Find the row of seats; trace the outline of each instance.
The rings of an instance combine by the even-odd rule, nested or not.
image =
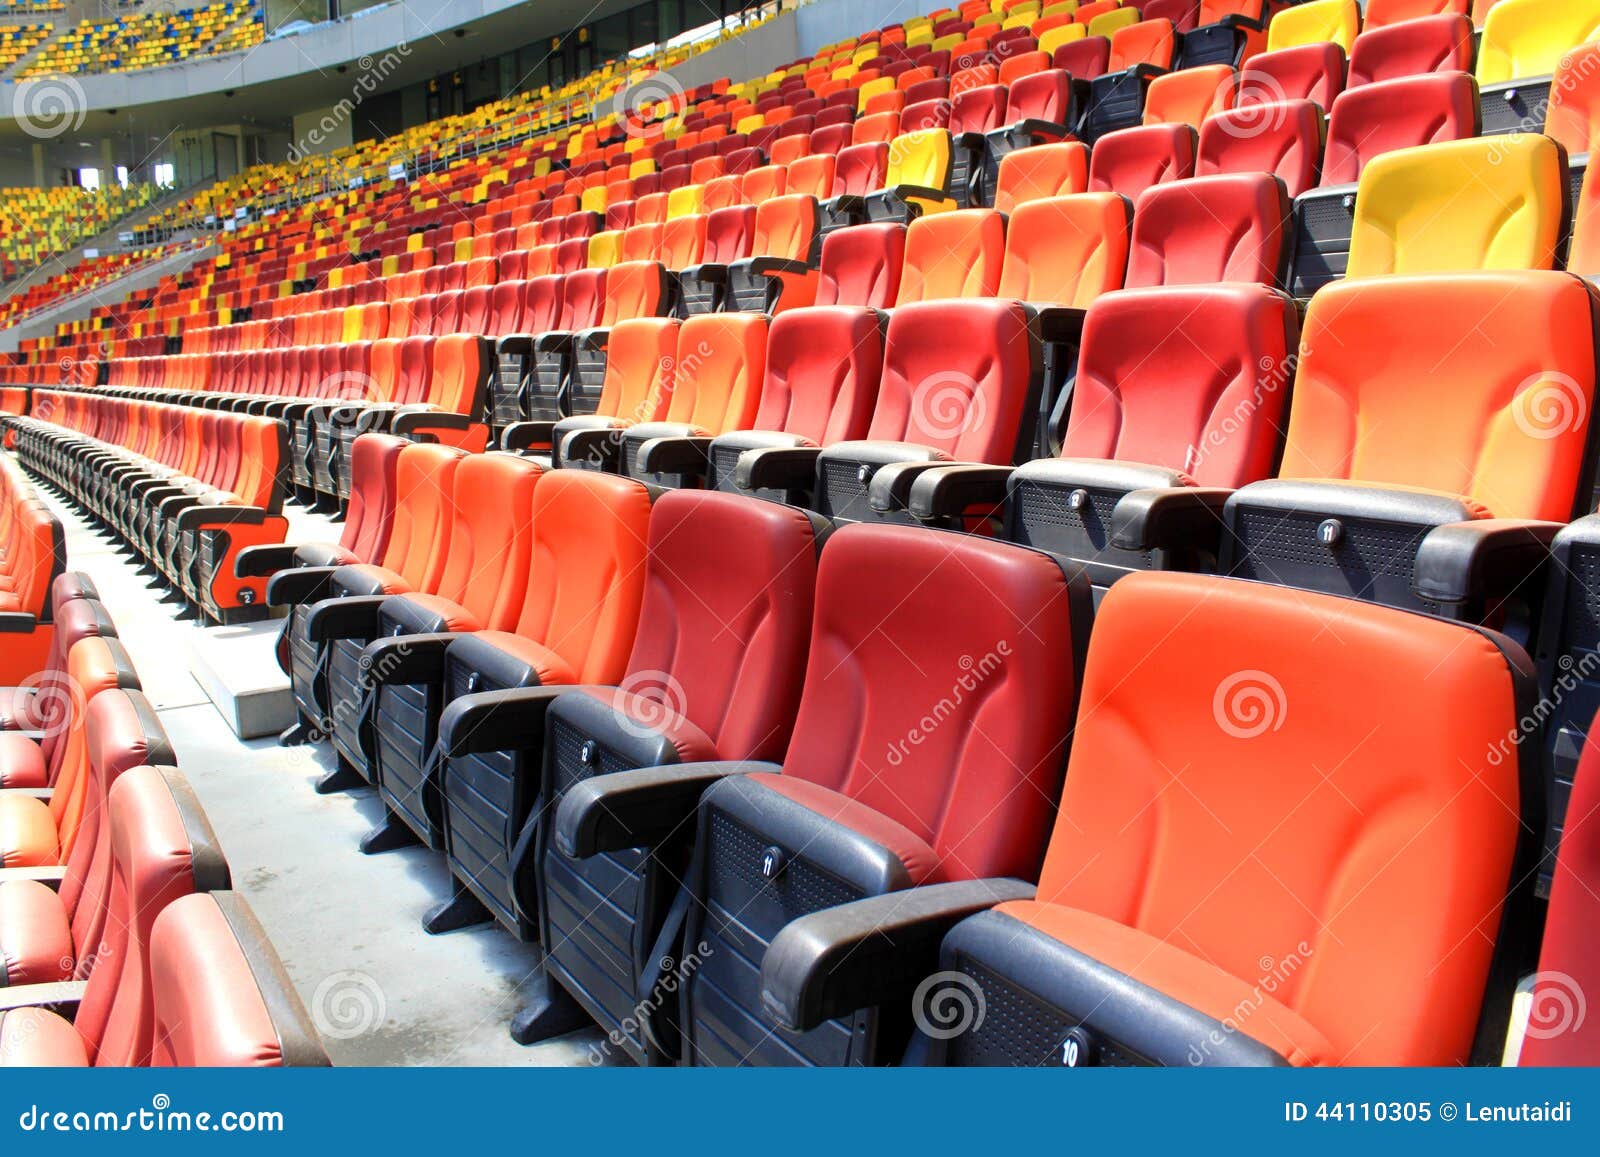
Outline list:
[[[163,66],[183,60],[247,49],[261,43],[265,34],[263,10],[256,0],[223,0],[217,3],[173,11],[134,12],[108,19],[85,20],[52,42],[18,74],[24,78],[80,73],[123,73]]]
[[[0,699],[20,707],[0,731],[0,993],[0,1064],[9,1067],[326,1065],[328,1061],[309,1018],[259,924],[231,885],[229,866],[194,791],[176,767],[172,748],[92,583],[82,574],[66,573],[52,585],[52,611],[60,625],[59,646],[32,687],[6,689]]]
[[[1204,1063],[1455,1063],[1498,1055],[1514,978],[1530,968],[1527,888],[1518,817],[1539,813],[1512,761],[1491,765],[1486,753],[1515,719],[1529,663],[1511,639],[1427,616],[1240,579],[1143,573],[1117,584],[1087,627],[1088,584],[1045,554],[1002,542],[908,527],[831,524],[789,506],[700,489],[659,494],[628,480],[370,437],[358,447],[374,466],[363,511],[388,510],[393,533],[417,544],[399,567],[461,568],[445,537],[469,536],[476,581],[418,580],[359,559],[372,543],[307,550],[274,579],[274,598],[293,608],[291,654],[323,653],[340,786],[372,773],[391,818],[363,844],[374,852],[422,837],[446,854],[454,893],[426,918],[432,932],[492,918],[546,947],[543,996],[513,1026],[520,1039],[542,1039],[594,1018],[640,1063],[1048,1063],[1074,1029],[1086,1034],[1086,1060],[1183,1063],[1201,1039],[1183,1016],[1223,1016],[1254,961],[1310,945],[1320,969]],[[965,971],[987,996],[993,1024],[952,1042],[912,1039],[898,1016],[917,982],[939,968]],[[1241,670],[1270,673],[1284,701],[1268,728],[1217,716],[1216,697]],[[1323,692],[1330,669],[1344,687],[1381,679],[1362,712],[1382,743],[1358,745],[1332,773],[1317,771],[1319,753],[1351,747],[1346,705]],[[1409,824],[1387,819],[1397,750],[1408,769]],[[1163,746],[1128,745],[1125,722],[1155,711]],[[551,624],[549,574],[558,570],[581,585]],[[1197,802],[1151,811],[1180,769]],[[1343,866],[1353,824],[1370,868],[1351,876]],[[692,969],[659,975],[682,945],[698,946]],[[1242,838],[1261,855],[1239,874],[1234,848]],[[1417,892],[1452,897],[1415,918]],[[1381,961],[1385,984],[1366,982],[1361,962]],[[521,583],[523,607],[502,611],[509,587]],[[1158,1000],[1173,1016],[1130,1016]],[[1109,968],[1134,984],[1092,984]]]
[[[0,635],[4,641],[0,649],[0,680],[16,682],[40,668],[54,644],[55,627],[50,600],[51,584],[66,566],[65,532],[60,520],[48,509],[17,465],[8,458],[0,460]]]
[[[246,621],[264,614],[263,584],[235,578],[235,557],[247,546],[283,541],[288,525],[281,508],[287,491],[288,451],[284,426],[275,419],[84,394],[40,393],[34,397],[34,418],[8,418],[21,463],[56,486],[119,536],[148,570],[168,580],[172,599],[186,602],[190,610],[218,623]]]
[[[944,297],[1008,297],[1044,307],[1056,368],[1046,386],[1049,405],[1069,375],[1081,310],[1103,292],[1125,287],[1253,281],[1268,285],[1327,283],[1336,273],[1352,277],[1480,266],[1552,269],[1565,231],[1567,188],[1560,147],[1543,135],[1445,143],[1381,154],[1363,170],[1346,253],[1325,229],[1291,262],[1293,222],[1281,182],[1266,174],[1226,174],[1159,183],[1141,193],[1136,209],[1114,192],[1080,193],[1021,201],[1011,210],[957,210],[915,219],[908,230],[889,222],[838,229],[817,245],[818,209],[809,198],[788,195],[764,202],[756,214],[796,222],[783,232],[817,261],[752,257],[670,271],[648,260],[298,316],[290,337],[344,338],[348,344],[216,355],[123,360],[113,381],[133,396],[248,409],[287,417],[293,425],[294,479],[302,496],[347,497],[349,439],[398,405],[432,404],[401,422],[440,422],[447,411],[463,429],[455,444],[480,449],[483,421],[496,433],[524,418],[543,423],[592,412],[606,386],[609,341],[617,325],[634,318],[688,312],[690,324],[707,304],[783,313],[810,303],[894,308]],[[1065,143],[1024,149],[1005,158],[1008,197],[1083,188],[1091,172],[1079,144]],[[433,267],[402,276],[413,288],[464,282],[475,262]],[[1579,269],[1594,244],[1589,214],[1580,214],[1569,265]],[[1465,202],[1456,194],[1465,173],[1486,171],[1483,196]],[[275,322],[233,327],[253,341],[270,342]],[[1061,181],[1036,177],[1034,158],[1053,162]],[[397,337],[421,323],[446,337]],[[627,372],[654,374],[635,353]],[[475,335],[499,336],[495,357]],[[1318,213],[1330,205],[1332,189],[1317,193]],[[730,286],[722,302],[700,286]],[[543,439],[504,444],[520,448],[550,445]],[[484,275],[505,259],[483,258]],[[635,337],[643,350],[660,339]],[[364,334],[389,335],[367,344]]]

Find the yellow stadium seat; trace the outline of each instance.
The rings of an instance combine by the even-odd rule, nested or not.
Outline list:
[[[1359,179],[1347,275],[1351,278],[1396,274],[1552,268],[1564,223],[1567,177],[1560,146],[1540,133],[1435,143],[1383,154],[1369,163]]]

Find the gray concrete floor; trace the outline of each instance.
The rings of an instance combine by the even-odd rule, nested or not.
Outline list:
[[[507,1066],[587,1064],[600,1033],[592,1029],[528,1049],[512,1042],[505,1028],[537,966],[538,949],[520,944],[493,924],[434,938],[420,929],[421,914],[447,895],[448,873],[439,854],[418,848],[365,857],[356,849],[359,838],[382,814],[372,790],[319,797],[311,786],[332,764],[326,747],[279,748],[272,739],[240,742],[197,683],[184,658],[202,627],[173,618],[172,608],[157,602],[164,589],[140,575],[110,537],[94,530],[42,486],[40,491],[66,524],[69,567],[92,575],[177,753],[180,769],[195,787],[232,866],[233,882],[260,918],[338,1065]],[[291,541],[334,541],[339,529],[326,519],[291,508]]]

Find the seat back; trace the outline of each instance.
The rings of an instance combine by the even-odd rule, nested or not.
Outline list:
[[[679,330],[668,421],[688,424],[711,435],[750,428],[758,406],[765,365],[768,320],[765,315],[750,313],[699,314],[684,321]]]
[[[396,465],[396,503],[392,529],[381,564],[398,575],[413,589],[428,590],[442,572],[448,551],[451,521],[450,512],[455,473],[465,455],[461,450],[436,444],[412,443],[402,449]]]
[[[874,310],[844,305],[786,311],[774,318],[768,334],[765,375],[753,429],[797,434],[818,445],[865,438],[872,417],[882,365],[883,345],[882,316]]]
[[[1135,207],[1126,283],[1131,288],[1160,285],[1205,284],[1223,281],[1251,281],[1273,286],[1282,279],[1290,205],[1282,183],[1275,177],[1259,173],[1235,173],[1152,186],[1141,195]]]
[[[1571,157],[1591,152],[1600,124],[1600,42],[1588,42],[1561,56],[1550,92],[1543,132],[1555,139]]]
[[[1361,31],[1362,13],[1357,0],[1312,0],[1295,6],[1281,9],[1274,15],[1268,29],[1267,50],[1272,51],[1312,44],[1332,42],[1348,52]]]
[[[581,395],[574,398],[574,413],[594,412],[631,422],[654,421],[664,417],[671,400],[678,337],[679,321],[673,318],[646,317],[624,320],[613,327],[608,341],[606,370],[598,396],[593,406],[587,406]]]
[[[350,500],[339,545],[363,562],[378,562],[384,556],[393,524],[398,498],[396,478],[400,453],[408,443],[405,438],[373,433],[358,436],[352,445],[350,475]]]
[[[1324,119],[1321,109],[1310,101],[1285,101],[1244,107],[1212,116],[1201,126],[1196,176],[1207,176],[1222,173],[1268,173],[1280,178],[1290,197],[1296,197],[1316,184],[1323,151]]]
[[[765,785],[804,804],[817,798],[812,785],[840,794],[932,850],[908,865],[921,880],[1033,875],[1059,785],[1075,690],[1072,617],[1076,600],[1062,567],[1042,554],[975,536],[937,536],[915,528],[855,524],[833,534],[823,551],[804,689],[783,776],[763,777]],[[965,675],[980,684],[973,692],[951,693]],[[938,726],[918,725],[933,703]]]
[[[1463,15],[1445,14],[1367,31],[1357,38],[1350,55],[1347,88],[1354,88],[1373,83],[1450,71],[1471,71],[1474,53],[1474,32],[1471,21]]]
[[[1427,273],[1485,269],[1552,269],[1566,214],[1567,175],[1560,145],[1540,134],[1446,142],[1390,152],[1374,159],[1361,174],[1348,265],[1349,278],[1396,273]]]
[[[878,222],[831,231],[823,239],[815,304],[821,306],[850,305],[881,309],[892,306],[898,294],[903,269],[906,227],[896,222]]]
[[[663,494],[651,511],[645,585],[637,635],[618,694],[638,714],[686,720],[708,737],[719,759],[780,759],[786,747],[798,702],[811,623],[819,543],[812,517],[794,508],[706,490],[678,490]],[[728,553],[725,545],[735,541],[740,549]]]
[[[1194,176],[1198,137],[1196,131],[1186,124],[1162,124],[1135,127],[1108,133],[1096,141],[1090,155],[1089,192],[1116,192],[1134,201],[1145,189],[1156,184]]]
[[[896,305],[945,298],[994,296],[998,288],[1005,249],[1005,216],[993,209],[967,209],[916,217],[907,230],[904,262]]]
[[[1472,7],[1471,0],[1367,0],[1364,12],[1364,29],[1368,31],[1403,22],[1444,14],[1469,15]]]
[[[1266,286],[1226,285],[1127,290],[1106,294],[1089,306],[1084,325],[1073,403],[1063,441],[1062,457],[1116,460],[1180,472],[1202,486],[1235,488],[1270,476],[1277,460],[1298,334],[1298,315],[1291,298]]]
[[[1298,1063],[1457,1065],[1469,1059],[1490,974],[1498,923],[1516,862],[1521,798],[1516,763],[1489,755],[1517,721],[1525,660],[1510,640],[1437,619],[1344,599],[1222,578],[1148,572],[1117,582],[1097,612],[1061,807],[1037,891],[1051,921],[1080,951],[1113,950],[1119,928],[1142,932],[1135,961],[1169,943],[1161,980],[1139,976],[1179,1001],[1224,1015],[1199,973],[1179,967],[1194,957],[1231,977],[1255,978],[1274,961],[1271,1000],[1309,1025],[1328,1047]],[[1347,702],[1324,692],[1329,685],[1362,687],[1362,742],[1353,741]],[[1265,1008],[1240,1026],[1250,1036],[1286,1031]],[[1397,789],[1394,769],[1404,766],[1405,787]]]
[[[934,128],[901,134],[894,139],[888,150],[888,164],[883,184],[887,187],[906,185],[942,190],[948,188],[951,154],[951,143],[949,131]]]
[[[1164,19],[1141,21],[1118,29],[1110,35],[1110,53],[1106,71],[1112,73],[1144,65],[1165,71],[1170,69],[1175,65],[1178,42],[1172,21]]]
[[[756,209],[751,253],[756,255],[811,262],[818,228],[818,206],[815,198],[807,194],[799,193],[773,197],[760,203]]]
[[[643,594],[651,501],[649,490],[639,482],[586,470],[556,470],[542,478],[534,493],[533,544],[525,601],[514,631],[548,648],[557,667],[540,673],[541,681],[616,684],[622,679],[633,644]]]
[[[237,893],[218,891],[175,899],[156,919],[150,936],[149,955],[154,1011],[152,1065],[160,1067],[327,1067],[330,1063],[311,1019],[261,926]]]
[[[1012,212],[1007,230],[1004,266],[997,297],[1083,308],[1105,292],[1122,288],[1127,268],[1132,207],[1125,197],[1110,192],[1089,193],[1027,201]]]
[[[452,486],[450,544],[445,566],[432,592],[464,608],[486,629],[503,630],[513,625],[522,605],[531,539],[530,514],[533,491],[543,471],[532,459],[497,452],[467,455],[456,469]]]
[[[1040,353],[1024,309],[1016,302],[977,298],[914,303],[894,309],[887,331],[884,366],[868,439],[915,444],[941,451],[960,461],[995,463],[1011,462],[1017,448],[1019,430],[1036,388]]]
[[[838,152],[835,158],[833,185],[829,196],[853,195],[861,196],[885,186],[889,162],[889,145],[882,143],[853,145]]]
[[[1478,132],[1479,121],[1476,83],[1465,73],[1443,73],[1382,82],[1347,90],[1336,99],[1330,114],[1321,185],[1355,183],[1371,158],[1396,149],[1474,137]]]
[[[1600,831],[1591,820],[1600,808],[1600,728],[1589,726],[1572,780],[1567,813],[1585,819],[1562,835],[1549,896],[1549,910],[1530,1002],[1529,1021],[1516,1062],[1522,1066],[1582,1066],[1594,1056],[1600,1022],[1584,1015],[1584,992],[1591,991],[1600,951],[1595,939],[1600,927]]]
[[[150,942],[154,923],[167,906],[179,898],[230,886],[229,868],[203,810],[188,783],[171,767],[140,766],[129,769],[110,788],[106,804],[109,851],[109,907],[100,941],[89,948],[92,954],[83,999],[74,1022],[93,1065],[112,1067],[149,1066],[155,1037]]]
[[[1176,123],[1188,124],[1198,129],[1208,116],[1234,108],[1239,82],[1237,73],[1230,65],[1208,65],[1185,69],[1158,77],[1152,81],[1146,94],[1142,124]]]
[[[1003,213],[1011,213],[1020,205],[1032,200],[1082,193],[1088,189],[1089,150],[1080,141],[1036,145],[1008,153],[1001,159],[993,208]]]
[[[1594,297],[1584,282],[1565,273],[1494,272],[1438,277],[1388,277],[1338,283],[1319,290],[1307,312],[1280,476],[1288,479],[1327,478],[1425,489],[1465,497],[1496,517],[1566,521],[1588,505],[1588,437],[1595,382]],[[1449,382],[1449,405],[1440,405],[1439,382]]]
[[[1488,12],[1479,46],[1476,73],[1478,83],[1485,85],[1554,74],[1564,53],[1576,46],[1600,37],[1600,0],[1567,0],[1553,5],[1534,0],[1501,0]]]

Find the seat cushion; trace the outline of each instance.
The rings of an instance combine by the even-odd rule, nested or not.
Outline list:
[[[710,761],[721,757],[715,742],[682,713],[679,704],[673,702],[670,694],[665,701],[620,689],[606,691],[597,690],[589,694],[607,700],[614,711],[647,733],[661,734],[673,743],[679,763]]]
[[[75,954],[67,911],[58,893],[37,880],[15,880],[0,883],[0,985],[13,986],[70,980],[74,972]]]
[[[509,632],[479,631],[471,637],[526,665],[538,678],[539,686],[574,684],[578,682],[578,676],[569,663],[549,648],[526,637]]]
[[[386,618],[404,626],[408,633],[439,632],[465,632],[479,630],[483,625],[476,616],[452,600],[434,594],[411,592],[386,602],[381,610]]]
[[[60,856],[59,837],[53,817],[46,803],[32,796],[13,792],[0,793],[0,867],[24,867],[58,865]]]
[[[64,1067],[87,1068],[89,1064],[84,1042],[72,1024],[55,1013],[35,1008],[21,1008],[0,1013],[0,1067]]]
[[[1083,910],[1034,901],[1014,901],[999,905],[996,911],[1017,920],[1152,989],[1173,998],[1254,1039],[1297,1066],[1338,1065],[1343,1061],[1321,1031],[1254,982],[1247,982],[1162,939]]]
[[[903,825],[851,797],[809,781],[792,776],[758,772],[747,778],[796,802],[828,820],[841,825],[893,853],[905,868],[913,885],[935,882],[941,877],[941,866],[937,854],[929,844]]]
[[[0,732],[0,788],[41,788],[47,786],[47,770],[42,750],[38,742],[28,736],[15,732]]]

